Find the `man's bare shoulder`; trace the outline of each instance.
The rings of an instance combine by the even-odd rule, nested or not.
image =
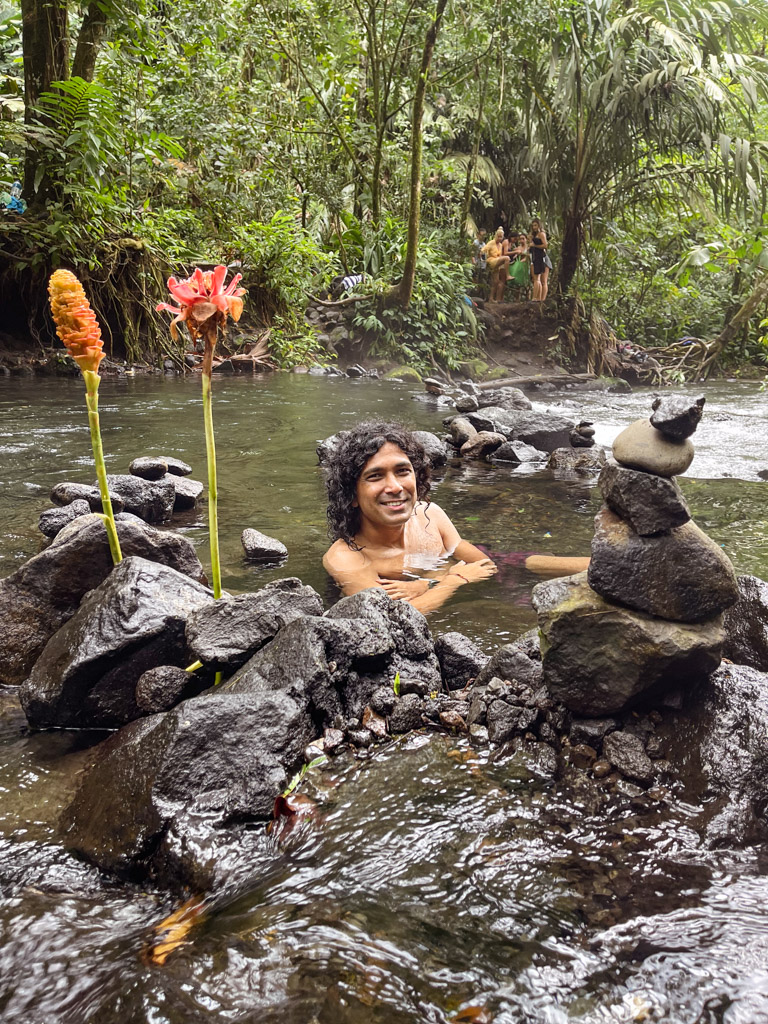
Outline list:
[[[362,551],[353,549],[342,539],[335,541],[325,554],[322,561],[324,566],[329,572],[355,570],[365,564],[366,559]]]

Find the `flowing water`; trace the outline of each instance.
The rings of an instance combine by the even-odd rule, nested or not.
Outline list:
[[[495,761],[456,738],[415,735],[364,761],[344,760],[311,774],[304,789],[319,803],[319,821],[304,824],[282,843],[268,843],[248,885],[210,915],[163,967],[150,966],[141,954],[153,927],[172,907],[165,896],[110,882],[68,856],[58,845],[55,822],[95,736],[81,733],[26,734],[14,695],[6,690],[0,703],[0,1020],[25,1024],[226,1021],[292,1024],[493,1020],[500,1023],[581,1021],[768,1022],[768,883],[762,850],[708,850],[696,829],[700,807],[681,799],[656,799],[633,791],[608,795],[595,786],[558,786],[518,755]],[[331,602],[338,596],[320,565],[325,536],[323,481],[315,454],[316,441],[365,417],[394,417],[437,433],[446,410],[413,398],[419,390],[404,384],[282,375],[216,380],[215,396],[224,587],[238,593],[283,575],[298,575]],[[520,553],[588,554],[598,497],[594,479],[515,471],[511,467],[455,462],[438,472],[433,495],[468,540],[485,545],[501,567],[497,578],[461,590],[430,618],[433,631],[461,630],[489,651],[534,625],[529,592],[537,580],[521,564]],[[39,548],[36,522],[53,482],[93,479],[81,381],[0,379],[0,576],[7,575]],[[724,547],[739,571],[768,577],[763,469],[768,469],[768,410],[756,384],[708,385],[706,415],[695,437],[697,457],[681,484],[698,524]],[[137,454],[174,454],[205,474],[198,379],[130,378],[102,382],[102,429],[110,472],[124,472]],[[563,393],[535,405],[595,421],[598,442],[608,443],[623,425],[649,413],[650,393],[619,395]],[[286,566],[264,570],[245,564],[238,537],[247,525],[283,540],[290,552]],[[173,522],[208,561],[205,508]]]

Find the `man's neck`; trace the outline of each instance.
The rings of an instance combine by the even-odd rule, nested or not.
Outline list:
[[[371,550],[388,549],[395,549],[399,551],[405,551],[405,534],[406,524],[389,527],[378,526],[364,522],[361,529],[354,539],[355,544],[360,548],[367,548]]]

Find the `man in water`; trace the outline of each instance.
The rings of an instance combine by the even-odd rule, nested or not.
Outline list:
[[[404,428],[394,423],[363,423],[343,437],[328,461],[327,475],[329,531],[334,542],[323,558],[323,565],[347,595],[372,587],[382,587],[392,598],[406,600],[424,614],[438,607],[461,586],[487,579],[496,572],[496,565],[479,549],[462,538],[444,511],[428,499],[430,484],[429,463],[422,445]],[[409,568],[430,568],[429,578],[414,578]],[[436,568],[449,556],[458,560],[453,565]]]

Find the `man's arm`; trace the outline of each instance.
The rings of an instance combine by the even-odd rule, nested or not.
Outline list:
[[[352,550],[342,541],[337,541],[331,547],[323,558],[323,566],[341,588],[345,596],[350,596],[362,590],[380,586],[377,572],[373,564],[362,552]]]

